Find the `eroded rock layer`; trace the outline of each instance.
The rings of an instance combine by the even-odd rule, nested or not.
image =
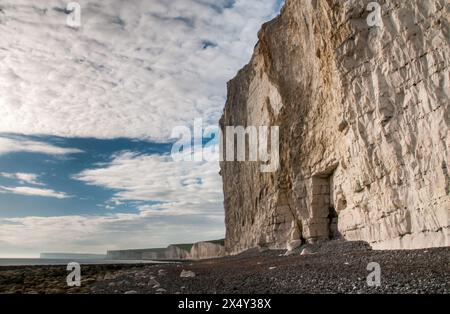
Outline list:
[[[259,162],[221,162],[221,170],[224,186],[226,221],[226,247],[229,254],[253,247],[285,248],[302,240],[312,242],[336,237],[367,241],[375,248],[419,248],[449,245],[450,176],[449,149],[450,99],[449,66],[450,49],[449,2],[445,0],[380,0],[382,23],[378,26],[369,26],[367,6],[370,1],[316,0],[287,0],[278,18],[262,26],[252,59],[228,85],[228,98],[220,124],[224,132],[226,126],[280,126],[280,169],[272,173],[261,173]]]

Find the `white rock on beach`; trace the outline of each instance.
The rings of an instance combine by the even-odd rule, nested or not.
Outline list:
[[[162,276],[166,275],[166,271],[164,269],[160,269],[158,272],[159,277],[160,276]]]
[[[192,271],[186,270],[182,270],[181,274],[180,275],[181,278],[192,278],[196,276],[196,274]]]
[[[301,252],[300,256],[301,255],[308,255],[312,254],[312,251],[310,249],[306,248],[304,248]]]

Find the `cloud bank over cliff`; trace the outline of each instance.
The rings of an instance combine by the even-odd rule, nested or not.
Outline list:
[[[119,137],[144,138],[159,141],[168,140],[173,126],[191,124],[194,118],[203,118],[214,124],[218,120],[226,95],[226,83],[249,58],[261,23],[274,15],[280,1],[184,0],[167,1],[163,0],[105,1],[80,0],[81,10],[81,28],[73,29],[66,25],[66,1],[50,0],[43,1],[5,0],[0,3],[0,31],[2,38],[0,45],[0,132],[53,135],[71,137],[115,138]]]

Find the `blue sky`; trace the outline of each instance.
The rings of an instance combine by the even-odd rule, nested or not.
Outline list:
[[[108,1],[80,0],[82,21],[79,30],[66,26],[65,0],[3,0],[0,5],[0,147],[0,256],[37,256],[41,252],[75,252],[100,253],[110,249],[157,247],[175,243],[220,238],[224,236],[224,223],[222,185],[217,162],[174,162],[170,156],[172,145],[171,131],[178,126],[191,126],[194,120],[200,118],[208,125],[216,125],[225,103],[226,83],[251,57],[260,25],[274,17],[279,11],[282,1],[236,0],[158,0]]]
[[[106,140],[91,138],[74,138],[23,136],[19,137],[9,135],[9,138],[17,138],[46,143],[65,148],[79,149],[80,152],[62,156],[39,153],[12,152],[8,154],[0,155],[0,186],[28,186],[40,188],[49,188],[68,195],[64,198],[50,197],[43,197],[39,195],[24,195],[3,192],[0,199],[2,209],[0,213],[0,217],[22,217],[39,214],[41,216],[88,214],[94,213],[101,214],[106,214],[113,210],[119,212],[136,212],[135,202],[127,201],[117,205],[109,202],[115,191],[104,187],[89,185],[73,178],[83,170],[95,167],[99,167],[112,161],[115,155],[128,151],[137,152],[141,154],[155,154],[162,155],[170,153],[171,143],[154,143],[146,141],[127,139],[118,139]],[[26,182],[22,179],[10,175],[19,173],[36,175],[35,183]],[[156,202],[148,201],[141,204],[153,204]],[[3,134],[4,138],[8,138],[8,134]]]

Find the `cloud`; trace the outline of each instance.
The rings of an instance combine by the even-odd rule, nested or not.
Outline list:
[[[21,183],[23,184],[23,183],[35,185],[44,185],[44,184],[38,181],[39,175],[30,173],[20,173],[22,172],[16,173],[10,173],[0,172],[0,177],[3,177],[9,179],[17,180]]]
[[[222,183],[219,174],[219,167],[217,162],[189,162],[185,161],[177,162],[173,161],[171,156],[163,155],[142,155],[131,152],[126,152],[118,155],[108,164],[95,169],[88,169],[76,175],[74,179],[82,181],[89,185],[93,185],[116,191],[112,200],[119,201],[153,201],[160,202],[156,205],[144,205],[139,207],[141,211],[149,213],[158,213],[164,215],[211,213],[212,212],[223,214],[223,206]]]
[[[119,137],[144,138],[159,141],[167,141],[174,126],[191,124],[194,118],[202,118],[216,124],[222,111],[226,95],[226,83],[250,58],[260,25],[275,14],[279,0],[171,0],[100,1],[94,0],[78,0],[82,8],[82,27],[76,30],[66,26],[65,0],[36,1],[26,0],[1,0],[0,55],[0,132],[23,134],[42,134],[72,137],[114,138]]]
[[[43,154],[56,155],[64,155],[78,153],[84,152],[78,149],[70,148],[64,148],[53,145],[48,143],[37,141],[31,140],[27,140],[23,138],[9,138],[0,136],[0,156],[4,154],[15,152],[39,153]]]
[[[67,194],[63,192],[58,192],[51,189],[46,189],[30,187],[21,186],[17,187],[12,187],[0,186],[0,193],[6,193],[22,195],[27,196],[34,196],[47,197],[61,199],[69,198],[70,196]]]
[[[71,196],[63,192],[58,192],[51,189],[41,188],[22,186],[14,187],[0,186],[0,193],[14,194],[26,196],[36,196],[54,198],[61,199],[65,199],[71,197]],[[30,173],[22,173],[20,172],[16,173],[12,173],[0,172],[0,176],[9,179],[18,180],[22,184],[28,184],[33,185],[44,186],[45,184],[38,181],[39,175]]]

